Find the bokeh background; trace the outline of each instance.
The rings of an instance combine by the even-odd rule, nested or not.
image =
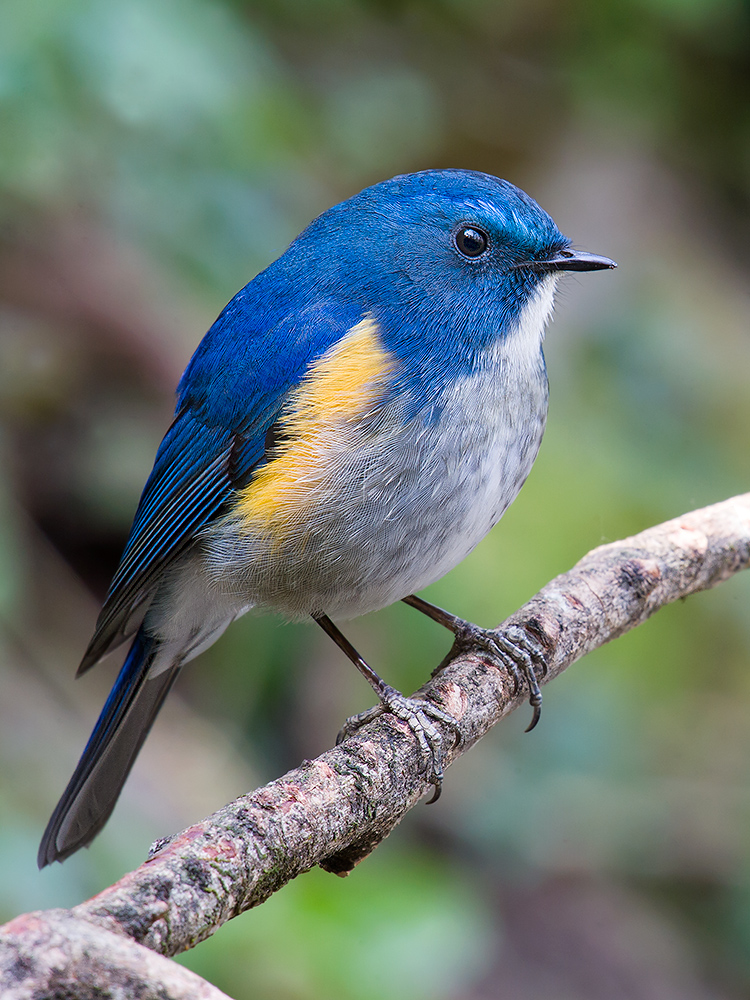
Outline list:
[[[38,874],[36,845],[113,679],[116,662],[72,682],[172,405],[174,385],[193,349],[222,306],[316,214],[365,185],[399,172],[438,166],[474,167],[508,177],[535,196],[576,244],[617,259],[618,272],[567,278],[546,344],[552,394],[548,434],[530,480],[505,520],[468,560],[426,595],[483,625],[496,623],[593,546],[748,489],[750,404],[750,3],[733,0],[158,0],[2,0],[0,24],[0,920],[33,908],[75,904],[141,862],[150,844],[330,745],[343,718],[373,701],[362,680],[319,630],[249,615],[184,673],[138,763],[112,820],[90,850]],[[182,960],[239,1000],[401,1000],[736,999],[750,994],[750,579],[739,578],[677,606],[579,664],[546,689],[542,724],[527,736],[528,711],[518,712],[450,770],[439,806],[417,808],[382,847],[344,882],[318,871],[300,878],[260,909],[237,919]],[[413,691],[448,648],[443,631],[402,605],[350,625],[351,638],[391,682]]]

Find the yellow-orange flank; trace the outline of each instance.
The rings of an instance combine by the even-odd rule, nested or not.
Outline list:
[[[248,486],[240,491],[236,511],[248,529],[284,533],[284,529],[304,515],[306,507],[331,471],[327,453],[337,437],[346,432],[346,425],[361,416],[382,393],[387,378],[395,366],[393,358],[381,345],[377,322],[371,317],[365,317],[340,340],[311,364],[297,389],[292,393],[279,422],[281,442],[269,462],[257,470]]]

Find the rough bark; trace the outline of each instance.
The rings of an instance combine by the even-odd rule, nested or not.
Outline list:
[[[62,908],[22,915],[4,926],[0,939],[0,997],[8,1000],[108,1000],[230,1000],[225,994],[182,966],[138,944],[130,938]]]
[[[106,988],[105,968],[111,963],[114,975],[151,975],[149,952],[170,956],[187,949],[212,934],[224,921],[262,902],[292,878],[316,865],[342,876],[373,849],[432,787],[426,780],[422,758],[407,724],[385,715],[328,752],[230,804],[196,825],[153,846],[147,862],[99,895],[69,911],[52,911],[21,916],[0,931],[0,969],[7,978],[15,968],[16,978],[7,995],[14,1000],[35,996],[65,996],[52,988],[59,969],[81,969],[80,976],[93,976],[100,996],[128,995]],[[548,669],[542,683],[553,679],[579,657],[642,623],[663,605],[714,586],[750,564],[750,493],[666,522],[631,538],[594,549],[568,572],[556,578],[499,627],[520,626],[544,648]],[[484,652],[453,649],[430,682],[419,690],[459,721],[461,745],[450,747],[452,734],[446,729],[446,766],[525,700],[507,669]],[[181,982],[163,997],[220,996],[219,991],[187,993]],[[58,958],[36,961],[37,948],[53,948]],[[46,926],[55,944],[43,945]],[[112,945],[113,940],[123,944],[119,953]],[[87,945],[77,943],[85,931]]]

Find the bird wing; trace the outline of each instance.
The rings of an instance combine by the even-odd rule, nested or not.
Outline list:
[[[84,673],[105,654],[138,631],[166,568],[182,553],[202,527],[209,523],[264,459],[266,435],[277,418],[290,391],[298,384],[310,362],[337,341],[357,318],[334,303],[317,302],[312,306],[288,312],[277,321],[255,329],[251,319],[260,312],[247,300],[250,284],[226,307],[197,350],[179,385],[176,417],[159,448],[152,471],[142,493],[126,545],[78,673]]]
[[[263,433],[249,440],[230,430],[205,425],[189,410],[178,415],[161,445],[151,474],[144,489],[126,545],[97,622],[94,634],[79,669],[79,674],[88,669],[106,653],[134,633],[142,622],[164,570],[188,545],[197,531],[212,519],[233,491],[234,470],[241,456],[245,464],[256,464],[263,458]]]

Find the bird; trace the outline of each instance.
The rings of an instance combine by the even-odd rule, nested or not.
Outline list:
[[[548,384],[542,345],[560,274],[614,268],[610,259],[576,249],[534,199],[511,183],[484,172],[434,168],[378,182],[324,212],[227,304],[195,351],[178,385],[175,417],[158,449],[119,563],[77,674],[81,675],[119,645],[130,642],[124,663],[77,766],[43,834],[38,867],[63,860],[92,840],[106,823],[151,726],[182,666],[212,644],[234,620],[252,608],[317,622],[364,675],[378,695],[378,706],[346,722],[344,737],[380,713],[390,712],[409,722],[438,795],[442,778],[439,721],[455,728],[455,720],[426,698],[406,697],[382,680],[334,624],[404,601],[461,636],[485,637],[504,656],[518,684],[526,682],[537,721],[541,698],[535,673],[544,655],[525,634],[492,635],[429,603],[414,593],[442,577],[472,551],[511,505],[530,471],[541,442],[547,416]]]

